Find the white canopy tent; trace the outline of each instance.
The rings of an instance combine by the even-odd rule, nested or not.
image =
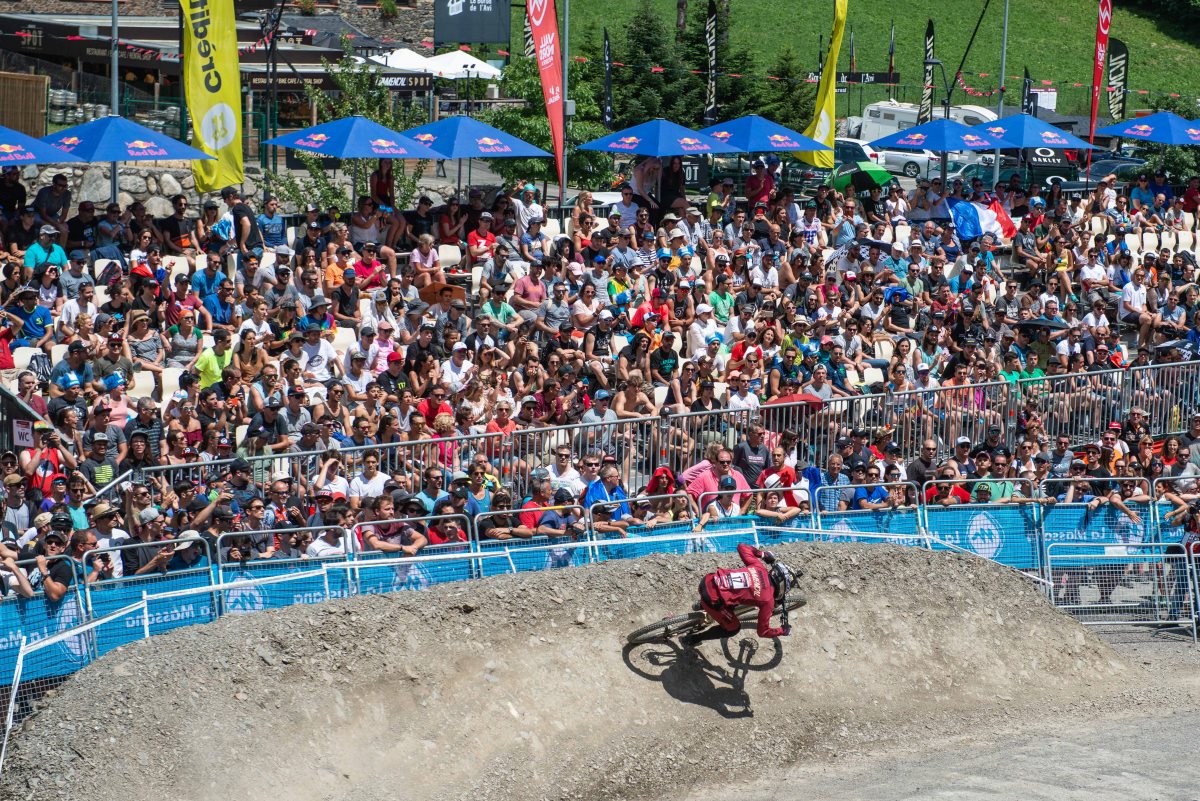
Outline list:
[[[391,68],[411,72],[436,74],[437,70],[429,65],[431,60],[407,48],[399,48],[386,54],[372,57],[372,61],[379,63]]]
[[[464,51],[452,51],[425,59],[426,65],[425,71],[430,72],[436,76],[452,80],[466,78],[498,79],[501,75],[500,70]]]

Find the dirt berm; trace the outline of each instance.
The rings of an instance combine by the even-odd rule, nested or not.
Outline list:
[[[134,644],[109,655],[70,680],[16,733],[0,788],[0,798],[136,801],[267,799],[307,800],[661,798],[746,770],[825,757],[838,749],[923,736],[926,719],[969,721],[982,708],[1054,703],[1097,693],[1130,669],[1106,645],[1050,606],[1028,582],[981,559],[874,545],[793,545],[778,552],[806,571],[800,588],[810,603],[794,617],[791,638],[761,642],[748,630],[727,644],[707,643],[690,658],[665,645],[625,649],[624,635],[635,627],[691,606],[702,573],[737,561],[736,555],[664,556],[441,586],[428,592],[366,597],[226,619]]]

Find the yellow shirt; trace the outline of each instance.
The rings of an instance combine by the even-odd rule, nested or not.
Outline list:
[[[202,390],[220,382],[223,370],[231,363],[233,354],[232,349],[228,350],[222,355],[218,356],[211,347],[204,350],[196,361],[195,368],[200,376],[200,386]]]

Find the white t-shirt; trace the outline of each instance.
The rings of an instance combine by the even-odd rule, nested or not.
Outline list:
[[[301,369],[305,372],[311,372],[314,380],[321,382],[328,381],[332,376],[330,365],[336,361],[337,354],[331,343],[324,339],[320,339],[316,345],[312,345],[305,341],[301,347]]]
[[[375,364],[379,356],[380,350],[379,345],[373,342],[365,352],[367,357],[364,367],[364,372],[369,373],[373,373],[372,368]],[[351,365],[350,354],[355,350],[362,350],[361,341],[348,349],[343,359],[344,372],[348,375]]]
[[[689,353],[694,355],[704,351],[708,337],[718,333],[718,327],[715,319],[710,313],[708,323],[703,323],[698,317],[689,327],[687,340]]]
[[[350,491],[350,484],[344,476],[337,475],[327,479],[324,483],[317,487],[317,489],[323,489],[328,488],[332,493],[337,494],[339,493],[345,497],[349,497]],[[334,445],[337,441],[331,439],[330,446],[340,447],[340,444]]]
[[[242,324],[238,331],[239,336],[247,330],[253,330],[256,334],[257,342],[262,343],[265,337],[271,334],[271,328],[269,323],[265,320],[261,323],[257,324],[251,319],[247,319]]]
[[[560,473],[556,464],[550,464],[547,469],[550,477],[553,489],[565,488],[578,498],[586,490],[586,486],[582,480],[580,473],[572,466]]]
[[[381,471],[378,471],[373,479],[368,480],[361,473],[352,480],[349,485],[348,498],[381,496],[384,492],[384,487],[389,477]]]
[[[1108,277],[1104,265],[1097,263],[1085,263],[1080,270],[1080,281],[1097,282],[1103,281]]]
[[[306,555],[310,558],[316,558],[340,555],[345,553],[345,547],[344,542],[340,540],[335,544],[331,544],[322,536],[313,540],[306,550]]]
[[[354,390],[356,394],[362,394],[366,392],[367,385],[374,380],[374,376],[369,370],[363,369],[357,378],[349,370],[345,373],[344,380]]]
[[[94,321],[97,312],[97,308],[93,302],[89,302],[86,308],[81,308],[79,298],[73,298],[66,301],[60,311],[59,315],[59,319],[62,324],[68,326],[73,326],[80,313],[87,312]]]
[[[1097,314],[1093,312],[1089,312],[1082,320],[1083,326],[1094,331],[1095,329],[1100,327],[1109,328],[1110,324],[1105,313]]]
[[[627,229],[635,223],[638,209],[638,205],[631,201],[628,205],[621,202],[614,203],[612,209],[620,213],[620,219],[619,224],[622,229]]]
[[[452,357],[441,364],[442,383],[448,386],[453,393],[461,392],[466,386],[467,380],[472,371],[473,365],[469,359],[464,359],[461,366],[456,365]]]
[[[760,266],[751,271],[751,278],[752,282],[758,283],[761,287],[770,289],[779,287],[779,277],[778,270],[773,266],[767,270],[763,270]]]
[[[1122,291],[1118,311],[1119,317],[1123,317],[1130,312],[1126,309],[1127,304],[1132,304],[1137,306],[1144,310],[1146,309],[1147,296],[1147,291],[1144,284],[1139,286],[1132,281],[1125,285]]]
[[[747,392],[743,397],[738,393],[730,393],[728,401],[728,407],[730,411],[742,411],[740,410],[754,411],[759,408],[760,403],[757,395]]]

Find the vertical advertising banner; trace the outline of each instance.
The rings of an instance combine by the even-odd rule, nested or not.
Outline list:
[[[709,0],[705,28],[705,38],[708,58],[706,96],[704,116],[704,121],[707,126],[717,123],[717,99],[716,95],[717,73],[717,9],[715,0]]]
[[[1100,96],[1107,57],[1107,51],[1112,12],[1112,0],[1099,0],[1092,82],[1092,98],[1090,111],[1089,132],[1088,142],[1093,144]],[[1092,151],[1089,151],[1088,163],[1090,164]]]
[[[511,0],[434,0],[434,46],[448,43],[502,43],[506,45],[510,42]]]
[[[564,132],[562,77],[562,62],[557,17],[554,0],[527,0],[527,15],[532,32],[537,62],[541,79],[546,110],[551,132],[557,172],[561,184],[563,158]]]
[[[244,178],[240,70],[233,0],[181,0],[184,36],[182,56],[185,98],[195,131],[193,146],[215,157],[213,161],[193,161],[192,168],[197,190],[203,192],[215,191],[228,185],[240,185]]]
[[[1126,118],[1126,110],[1129,62],[1129,53],[1126,44],[1122,41],[1112,37],[1109,41],[1109,48],[1107,62],[1107,78],[1106,83],[1109,90],[1108,101],[1110,116],[1115,120],[1122,120]]]
[[[1037,117],[1038,104],[1036,95],[1033,91],[1033,82],[1030,76],[1029,70],[1025,66],[1022,90],[1022,112]]]
[[[923,124],[932,120],[933,108],[933,92],[934,70],[933,66],[926,64],[924,71],[924,79],[920,106],[917,120],[917,124]],[[927,62],[935,58],[935,37],[933,20],[929,18],[925,35],[924,60]]]
[[[796,154],[800,160],[818,167],[829,168],[834,167],[834,157],[832,149],[836,131],[835,116],[837,65],[847,17],[848,0],[835,0],[835,14],[829,51],[823,66],[817,92],[813,120],[804,132],[805,135],[832,148],[827,151],[801,151]]]

